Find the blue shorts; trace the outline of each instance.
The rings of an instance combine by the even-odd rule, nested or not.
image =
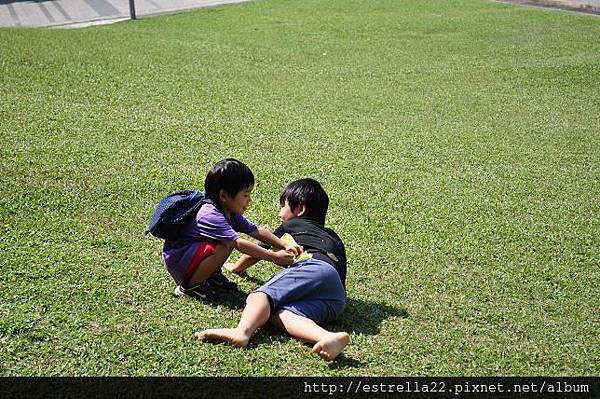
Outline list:
[[[311,258],[293,265],[280,272],[255,291],[265,293],[270,299],[273,312],[284,309],[308,318],[319,324],[335,321],[342,313],[346,303],[346,293],[338,273],[334,267],[328,263],[317,259]]]

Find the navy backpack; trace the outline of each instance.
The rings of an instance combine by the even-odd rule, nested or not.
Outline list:
[[[204,203],[213,202],[206,197],[204,191],[190,190],[182,190],[170,194],[159,201],[155,209],[148,226],[144,232],[145,236],[150,233],[155,237],[167,240],[176,240],[181,239],[180,231],[185,225],[189,218],[195,216]]]

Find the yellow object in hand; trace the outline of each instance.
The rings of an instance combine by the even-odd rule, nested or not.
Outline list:
[[[281,240],[285,243],[289,245],[292,244],[297,244],[294,239],[290,234],[286,233],[282,235]],[[311,254],[305,251],[302,252],[302,253],[295,258],[293,264],[301,261],[304,260],[312,258]]]

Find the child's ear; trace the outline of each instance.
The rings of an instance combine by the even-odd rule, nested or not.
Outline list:
[[[297,217],[299,217],[303,216],[306,212],[306,208],[305,204],[301,204],[297,206],[294,213],[295,213]]]
[[[220,201],[225,202],[228,198],[229,197],[225,190],[221,189],[219,192],[219,196],[218,197]]]

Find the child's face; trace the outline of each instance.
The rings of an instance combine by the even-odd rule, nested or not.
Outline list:
[[[302,205],[297,206],[296,209],[291,209],[291,208],[287,199],[286,198],[284,205],[282,205],[281,209],[278,215],[281,221],[286,221],[291,219],[295,217],[298,217],[302,209]]]
[[[222,192],[222,194],[220,197],[222,206],[230,213],[236,213],[240,215],[244,214],[248,207],[251,201],[251,193],[254,186],[249,186],[236,194],[234,197],[230,197],[227,193]]]

